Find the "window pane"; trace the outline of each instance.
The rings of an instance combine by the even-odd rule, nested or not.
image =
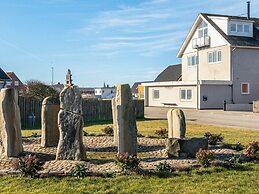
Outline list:
[[[208,35],[208,28],[205,28],[204,31],[204,37],[207,37]]]
[[[216,62],[216,51],[214,51],[213,54],[213,62]]]
[[[237,27],[237,32],[243,32],[243,25],[242,24],[238,24]]]
[[[153,93],[153,98],[155,99],[159,99],[159,90],[154,90]]]
[[[212,61],[212,53],[208,53],[208,60],[210,64]]]
[[[188,57],[187,61],[188,59],[188,66],[192,65],[191,64],[191,57]]]
[[[195,65],[195,56],[192,56],[192,65]]]
[[[190,90],[187,90],[187,98],[188,100],[192,99],[192,90],[188,89]]]
[[[236,24],[231,24],[231,30],[232,32],[236,32]]]
[[[180,93],[181,97],[180,95],[181,99],[186,99],[186,90],[180,90],[181,94]]]
[[[200,29],[198,31],[198,38],[204,37],[203,36],[203,31],[204,30]]]
[[[249,33],[250,31],[249,25],[244,25],[244,32]]]
[[[248,84],[242,84],[242,93],[248,93],[249,92],[248,89]]]
[[[221,61],[222,59],[221,51],[218,51],[218,61]]]

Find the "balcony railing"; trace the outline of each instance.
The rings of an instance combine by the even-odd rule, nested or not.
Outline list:
[[[210,38],[209,36],[205,36],[207,37],[196,38],[192,40],[192,45],[193,49],[195,49],[205,47],[210,46]]]

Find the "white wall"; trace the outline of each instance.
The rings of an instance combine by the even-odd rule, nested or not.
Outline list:
[[[228,34],[228,18],[226,17],[221,17],[209,16],[209,17],[222,31],[226,34]]]
[[[177,107],[186,108],[196,108],[197,106],[197,94],[196,87],[194,86],[164,86],[160,87],[147,87],[148,93],[148,97],[147,95],[148,101],[148,106],[153,106],[162,107],[167,106],[169,105],[164,105],[164,103],[173,103],[177,104]],[[190,101],[181,101],[180,98],[180,89],[192,89],[192,100]],[[158,100],[154,99],[153,98],[153,89],[161,91],[160,92],[160,97]]]

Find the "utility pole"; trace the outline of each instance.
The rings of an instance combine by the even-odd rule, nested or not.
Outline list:
[[[51,67],[52,73],[52,78],[51,85],[54,85],[54,67]]]

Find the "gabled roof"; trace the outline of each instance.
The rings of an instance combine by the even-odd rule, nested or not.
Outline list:
[[[182,68],[182,64],[177,64],[175,65],[171,65],[169,66],[164,70],[160,73],[154,81],[154,82],[158,82],[173,81],[179,81],[181,78]]]
[[[252,47],[258,47],[259,49],[259,18],[250,18],[249,20],[245,17],[235,16],[224,15],[216,14],[200,13],[202,14],[199,14],[193,25],[186,38],[179,51],[177,55],[177,57],[182,57],[184,51],[188,45],[191,40],[191,38],[195,32],[197,28],[200,21],[203,20],[207,21],[221,36],[225,39],[226,43],[232,46]],[[216,23],[212,21],[209,17],[213,17],[211,16],[218,17],[225,17],[229,19],[230,20],[235,19],[240,20],[252,21],[254,24],[254,30],[253,28],[254,33],[254,37],[250,37],[234,36],[228,35],[223,32]]]
[[[0,68],[0,80],[5,80],[3,81],[11,80],[5,72]]]

